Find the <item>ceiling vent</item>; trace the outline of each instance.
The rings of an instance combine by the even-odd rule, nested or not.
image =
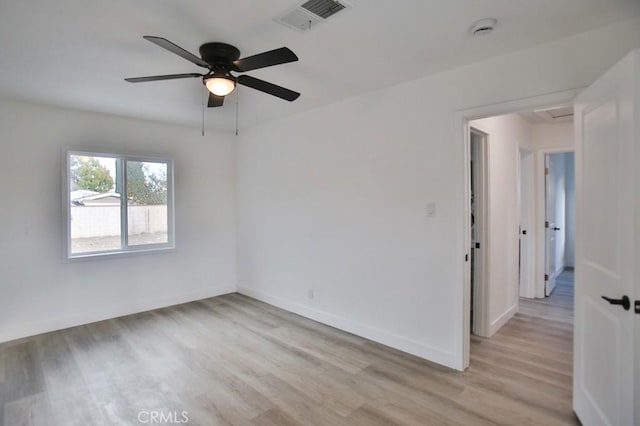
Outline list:
[[[344,5],[337,1],[331,0],[310,0],[301,5],[302,8],[324,19],[326,19],[346,8]]]
[[[275,21],[288,27],[301,32],[307,31],[313,28],[327,19],[344,10],[351,8],[351,5],[342,0],[338,1],[334,0],[309,0],[288,11],[275,19]]]
[[[552,123],[573,122],[574,114],[573,106],[569,106],[556,106],[549,108],[540,109],[529,112],[523,112],[519,114],[532,124]]]
[[[574,111],[572,105],[567,107],[562,107],[551,109],[546,111],[552,118],[554,120],[560,120],[567,119],[572,120],[574,115]]]
[[[539,110],[534,111],[534,114],[545,122],[553,123],[558,122],[568,122],[573,121],[574,115],[573,106],[559,106],[561,107],[556,107]]]

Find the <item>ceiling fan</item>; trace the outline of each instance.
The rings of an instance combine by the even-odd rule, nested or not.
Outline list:
[[[209,91],[208,107],[218,107],[223,105],[224,97],[234,90],[237,83],[288,101],[293,101],[299,97],[299,93],[248,75],[234,76],[231,71],[241,73],[271,66],[297,61],[298,57],[290,49],[283,47],[240,59],[240,51],[235,47],[226,43],[214,42],[206,43],[200,46],[199,50],[201,58],[191,53],[162,37],[148,36],[142,36],[147,40],[201,67],[208,69],[206,74],[191,73],[129,78],[125,78],[126,82],[134,83],[163,80],[202,77],[203,83]]]

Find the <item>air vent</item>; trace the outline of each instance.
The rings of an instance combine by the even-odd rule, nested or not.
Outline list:
[[[572,119],[574,115],[573,106],[568,106],[570,107],[562,107],[549,110],[547,110],[547,113],[551,115],[551,116],[554,120],[558,120],[567,118],[571,118]]]
[[[574,112],[573,110],[573,106],[569,105],[570,106],[556,106],[535,110],[531,112],[523,112],[519,114],[532,124],[548,123],[569,122],[573,121]]]
[[[343,0],[339,1],[331,0],[309,0],[302,4],[297,6],[276,18],[275,21],[288,27],[296,30],[302,32],[309,30],[313,28],[327,19],[344,10],[351,8],[351,6]]]
[[[302,8],[324,19],[326,19],[346,8],[344,5],[336,1],[330,0],[310,0],[305,3],[301,5]]]

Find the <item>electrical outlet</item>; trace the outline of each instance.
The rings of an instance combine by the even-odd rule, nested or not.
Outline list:
[[[314,299],[314,289],[312,288],[308,290],[308,298],[310,299]]]

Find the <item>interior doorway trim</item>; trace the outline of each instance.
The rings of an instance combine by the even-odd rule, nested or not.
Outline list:
[[[462,281],[458,282],[454,309],[456,334],[455,339],[454,353],[456,358],[456,367],[460,370],[464,370],[469,366],[470,352],[470,265],[468,261],[471,242],[470,218],[470,179],[468,166],[470,159],[470,130],[469,121],[527,110],[545,108],[562,104],[573,103],[573,100],[585,87],[577,87],[571,89],[498,103],[479,106],[459,110],[454,113],[454,138],[456,144],[461,150],[462,154],[461,159],[462,163],[458,165],[462,175],[463,183],[459,197],[463,212],[459,219],[458,229],[462,230],[462,244],[458,247]]]

